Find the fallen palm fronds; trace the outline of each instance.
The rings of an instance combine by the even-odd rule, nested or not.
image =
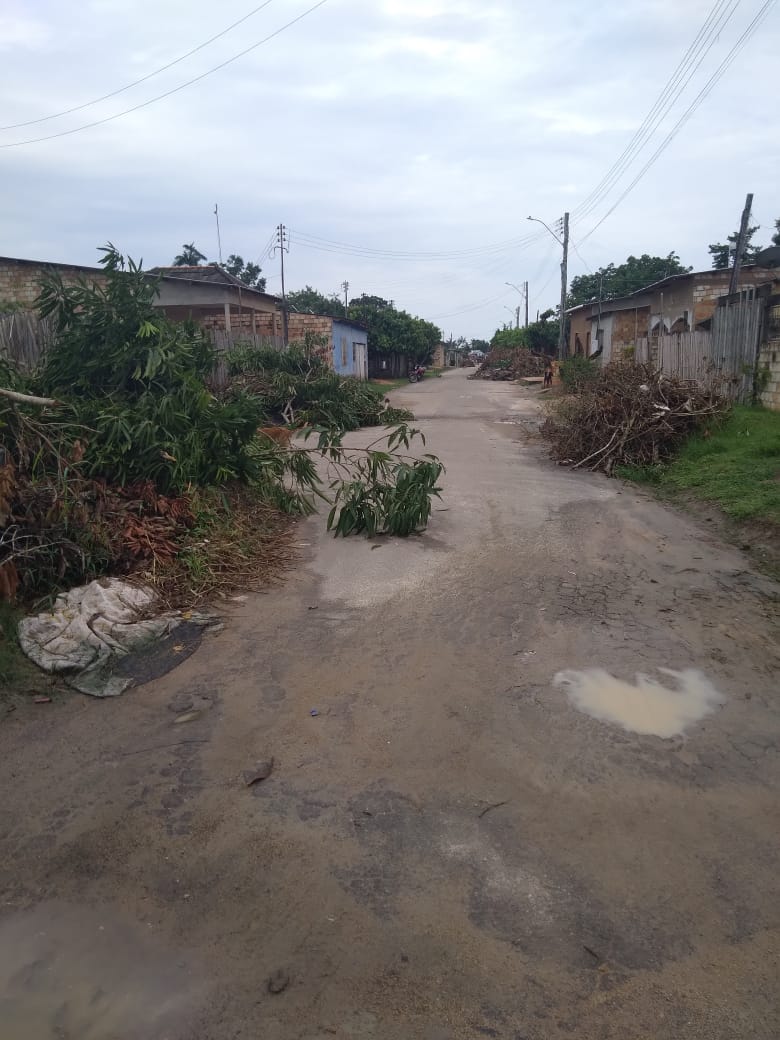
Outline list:
[[[582,392],[562,399],[551,405],[541,431],[550,444],[551,457],[559,462],[611,474],[616,465],[651,465],[667,459],[687,437],[704,426],[719,420],[728,412],[729,404],[714,391],[665,375],[650,365],[619,362],[606,366]]]

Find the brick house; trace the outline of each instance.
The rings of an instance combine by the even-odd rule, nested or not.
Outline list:
[[[727,270],[710,270],[671,276],[626,296],[602,301],[592,301],[567,310],[570,320],[569,352],[591,356],[599,353],[604,362],[619,356],[626,347],[635,346],[640,339],[666,333],[689,332],[706,327],[716,308],[718,299],[728,293],[731,272]],[[753,288],[775,280],[776,270],[747,264],[740,270],[739,289]]]
[[[192,320],[208,331],[218,348],[226,348],[238,341],[284,346],[284,314],[281,298],[247,286],[221,268],[210,266],[191,267],[155,267],[148,272],[159,279],[157,306],[169,319],[177,321]],[[292,312],[288,316],[288,341],[303,340],[307,332],[325,336],[327,341],[325,351],[330,365],[337,373],[363,379],[368,379],[367,331],[362,325],[343,319]],[[103,268],[0,257],[0,307],[7,302],[32,311],[44,275],[57,272],[67,287],[83,281],[93,285],[105,285],[106,277]]]
[[[251,331],[254,327],[263,335],[282,335],[280,302],[277,297],[248,287],[223,270],[213,267],[168,267],[151,269],[150,273],[159,276],[158,307],[173,320],[193,319],[207,328]],[[104,268],[0,257],[0,304],[14,304],[32,311],[43,277],[53,273],[59,274],[65,286],[72,286],[82,281],[99,286],[106,285]]]

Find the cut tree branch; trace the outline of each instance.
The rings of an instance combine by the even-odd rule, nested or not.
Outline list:
[[[0,388],[0,396],[4,396],[17,403],[30,404],[43,407],[49,407],[59,405],[58,401],[54,399],[35,396],[22,393],[8,389]]]

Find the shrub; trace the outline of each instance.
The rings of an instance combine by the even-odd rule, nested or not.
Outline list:
[[[595,362],[578,354],[565,360],[561,363],[559,371],[562,382],[567,391],[571,393],[579,393],[593,385],[600,373],[600,366]]]
[[[192,325],[170,322],[153,308],[158,283],[109,244],[101,260],[107,276],[105,288],[86,283],[65,287],[57,274],[45,279],[38,302],[42,316],[54,317],[56,337],[44,359],[39,382],[44,393],[69,402],[61,417],[84,429],[81,473],[121,486],[150,478],[161,492],[249,477],[252,469],[247,449],[264,414],[257,399],[236,393],[231,401],[218,401],[205,384],[216,360],[210,343]]]

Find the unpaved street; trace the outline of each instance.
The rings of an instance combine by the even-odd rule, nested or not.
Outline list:
[[[1,765],[0,1037],[4,1040],[454,1040],[465,1038],[615,1040],[773,1040],[779,1035],[778,976],[780,909],[776,586],[707,531],[618,482],[554,467],[528,434],[537,410],[533,392],[452,373],[399,392],[448,468],[429,533],[405,542],[331,540],[317,517],[297,527],[302,562],[282,587],[231,606],[226,627],[169,676],[108,703],[80,697],[16,712],[0,726]],[[660,667],[700,669],[726,701],[672,740],[639,734],[578,711],[552,679],[562,669],[602,668],[625,680]],[[241,772],[273,756],[272,775],[253,788],[244,787]]]

